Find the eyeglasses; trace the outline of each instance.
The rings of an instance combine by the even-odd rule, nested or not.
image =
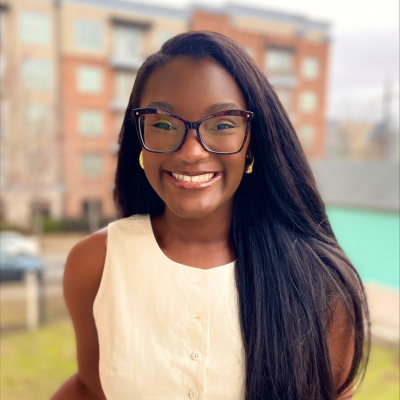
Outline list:
[[[185,141],[189,129],[195,129],[200,142],[203,148],[210,153],[219,154],[234,154],[240,152],[243,148],[248,136],[249,130],[250,122],[253,117],[253,113],[249,111],[237,110],[230,110],[224,111],[207,116],[195,122],[189,122],[178,116],[172,114],[166,111],[152,108],[139,108],[132,111],[137,123],[137,128],[139,139],[143,147],[150,152],[161,153],[171,153],[180,149]]]

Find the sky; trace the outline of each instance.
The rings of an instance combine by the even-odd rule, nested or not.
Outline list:
[[[378,121],[382,114],[382,100],[385,85],[392,93],[392,118],[394,123],[399,124],[399,0],[348,0],[344,1],[310,0],[247,0],[245,6],[299,14],[309,18],[331,23],[331,39],[328,108],[327,112],[330,119],[339,118],[346,118]],[[167,0],[168,7],[181,8],[194,3],[189,0]],[[202,5],[216,6],[220,7],[228,2],[220,0],[201,0]],[[146,0],[147,4],[166,6],[165,0]],[[237,1],[231,0],[232,3],[243,4]]]

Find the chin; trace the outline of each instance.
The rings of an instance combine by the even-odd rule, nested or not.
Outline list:
[[[180,204],[168,205],[168,208],[176,215],[182,218],[199,219],[205,218],[211,215],[216,209],[216,207],[212,205],[194,204],[195,202],[191,204]]]

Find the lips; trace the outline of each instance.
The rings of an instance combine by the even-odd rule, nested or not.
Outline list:
[[[210,171],[206,172],[200,171],[196,172],[176,171],[172,172],[164,170],[164,176],[174,187],[182,189],[201,189],[206,188],[211,186],[221,178],[223,172],[212,172]]]

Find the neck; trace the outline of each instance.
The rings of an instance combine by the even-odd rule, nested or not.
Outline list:
[[[152,222],[154,234],[160,247],[164,253],[174,260],[184,264],[206,268],[226,264],[234,260],[234,255],[229,243],[229,235],[232,216],[232,202],[230,204],[217,210],[203,218],[187,218],[179,216],[166,207],[163,215],[152,218]]]

